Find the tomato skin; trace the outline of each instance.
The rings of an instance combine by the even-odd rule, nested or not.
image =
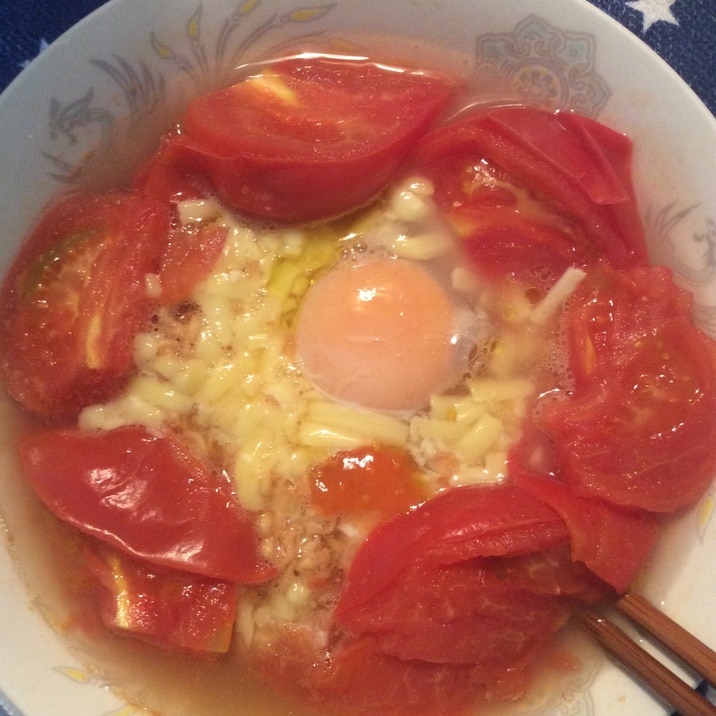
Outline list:
[[[69,196],[47,210],[21,249],[4,282],[0,299],[0,375],[11,395],[27,409],[46,419],[74,418],[83,406],[107,399],[121,387],[132,368],[132,339],[148,316],[151,304],[146,294],[145,275],[157,271],[171,221],[169,208],[164,203],[129,193],[87,194]]]
[[[213,472],[173,437],[155,434],[140,426],[128,426],[109,431],[47,430],[29,435],[20,443],[20,456],[28,481],[40,498],[58,518],[130,555],[155,565],[190,572],[233,583],[257,583],[269,578],[275,571],[258,557],[258,542],[251,517],[237,502],[226,479]]]
[[[624,272],[602,267],[590,273],[572,298],[566,317],[571,361],[575,378],[575,392],[569,400],[544,405],[544,425],[555,443],[565,481],[577,495],[604,500],[628,508],[668,513],[691,505],[703,494],[716,470],[716,459],[712,447],[716,441],[716,343],[692,325],[690,315],[691,297],[675,285],[667,268],[645,268]]]
[[[387,70],[371,63],[324,57],[301,57],[273,63],[259,78],[253,76],[235,85],[203,96],[188,105],[181,134],[170,137],[161,150],[159,163],[167,166],[169,174],[183,172],[205,177],[221,199],[231,208],[269,219],[288,222],[308,222],[331,217],[365,204],[388,183],[418,137],[426,130],[452,93],[452,84],[440,77]],[[151,171],[161,176],[160,165]],[[140,185],[151,184],[145,177]]]
[[[579,265],[598,257],[618,266],[645,265],[648,259],[630,175],[631,145],[627,138],[592,120],[570,113],[552,113],[527,107],[499,107],[469,115],[432,131],[419,142],[414,161],[418,171],[422,171],[435,183],[438,201],[448,215],[475,201],[484,201],[482,194],[473,199],[472,188],[463,186],[465,169],[487,160],[517,186],[526,187],[575,224],[584,237],[575,236],[575,245]],[[469,229],[463,228],[462,235],[469,236]]]
[[[85,548],[88,572],[96,579],[100,614],[105,626],[116,632],[145,640],[167,649],[180,649],[199,654],[222,654],[228,651],[232,639],[236,608],[236,585],[187,572],[159,569],[141,561],[133,559],[101,542]]]

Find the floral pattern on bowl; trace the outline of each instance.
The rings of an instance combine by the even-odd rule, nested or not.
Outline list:
[[[318,20],[331,10],[331,5],[298,8],[283,14],[272,12],[255,27],[242,33],[245,24],[261,6],[261,0],[245,0],[221,23],[215,36],[208,38],[203,26],[204,9],[201,3],[186,21],[181,42],[164,40],[160,30],[149,30],[147,40],[152,49],[151,64],[148,60],[136,63],[126,57],[98,58],[90,60],[91,64],[110,78],[123,99],[117,110],[115,96],[110,103],[102,102],[91,87],[82,96],[61,100],[54,97],[50,100],[48,132],[51,144],[42,152],[51,165],[50,174],[55,180],[68,184],[80,184],[97,169],[96,164],[113,154],[148,123],[171,117],[176,111],[174,103],[179,99],[176,84],[189,85],[192,94],[200,93],[229,75],[240,59],[248,56],[252,46],[274,30],[289,24],[301,26]],[[167,79],[166,66],[174,79]]]
[[[487,86],[496,90],[498,94],[515,95],[526,102],[547,109],[569,108],[586,116],[595,117],[608,101],[611,91],[606,82],[595,70],[596,39],[593,34],[564,31],[534,15],[530,15],[509,33],[480,35],[476,42],[477,77]]]

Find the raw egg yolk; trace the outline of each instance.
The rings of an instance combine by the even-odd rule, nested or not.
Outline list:
[[[297,326],[296,343],[297,356],[302,369],[318,388],[337,399],[381,411],[406,411],[419,409],[427,403],[431,394],[446,387],[456,369],[456,350],[452,336],[454,305],[439,281],[417,265],[401,259],[379,258],[360,263],[341,263],[319,279],[306,295]]]

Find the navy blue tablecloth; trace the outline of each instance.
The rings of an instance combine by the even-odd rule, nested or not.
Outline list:
[[[651,47],[679,73],[712,112],[716,115],[716,0],[589,0],[595,5],[608,13]],[[24,67],[50,43],[79,20],[103,4],[103,0],[0,0],[0,92],[21,72]],[[0,716],[6,716],[1,706]]]

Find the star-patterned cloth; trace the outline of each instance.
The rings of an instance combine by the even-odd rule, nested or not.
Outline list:
[[[607,13],[626,27],[654,50],[681,75],[710,110],[716,115],[716,0],[588,0]]]
[[[671,7],[677,0],[637,0],[633,2],[626,2],[627,6],[643,14],[643,30],[644,34],[654,23],[661,21],[667,22],[676,25],[680,24],[672,12]]]
[[[712,112],[716,115],[716,0],[588,0],[622,24],[653,49],[680,74]],[[60,35],[85,16],[103,4],[105,0],[2,0],[2,11],[0,15],[0,91],[6,87],[30,61]],[[713,699],[713,691],[705,685],[699,687]],[[8,715],[0,705],[0,716]]]

